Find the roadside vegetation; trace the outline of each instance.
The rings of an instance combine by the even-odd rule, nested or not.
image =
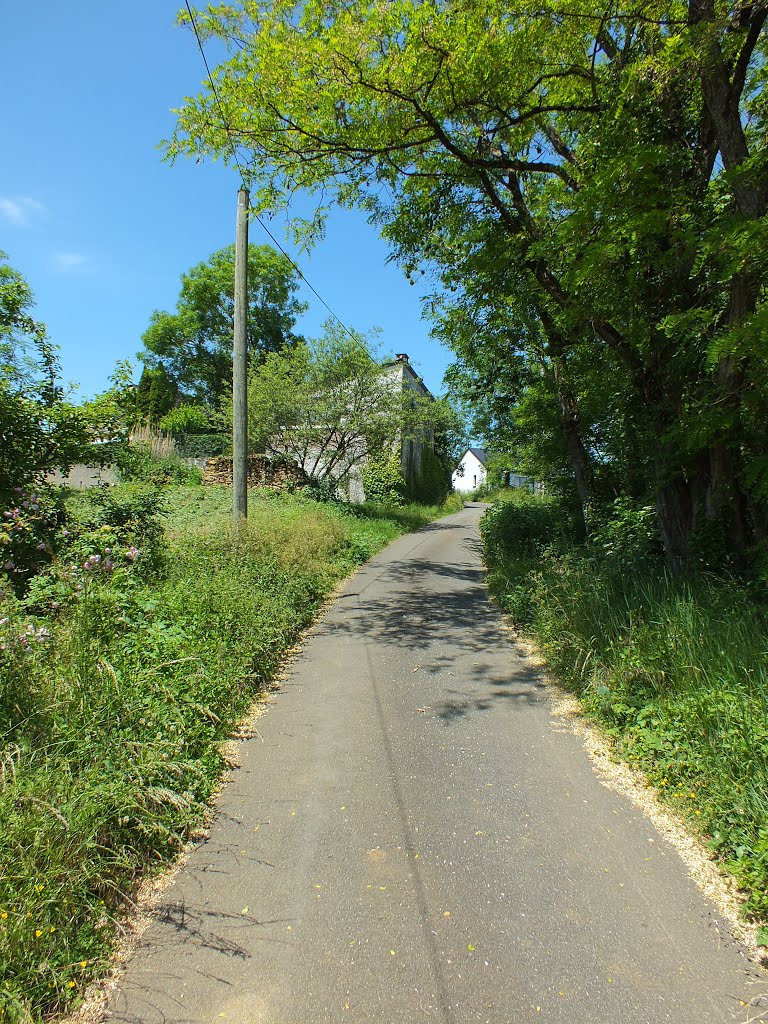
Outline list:
[[[220,744],[269,684],[283,656],[340,579],[398,535],[462,505],[353,508],[277,492],[252,492],[248,523],[233,537],[229,487],[157,486],[140,483],[62,495],[47,491],[17,492],[1,526],[5,553],[14,552],[15,570],[7,574],[0,598],[0,933],[0,1022],[40,1021],[72,1004],[86,983],[103,971],[141,879],[169,864],[202,821],[226,763]]]
[[[613,741],[618,755],[641,769],[660,794],[704,839],[725,869],[734,875],[746,897],[744,915],[759,922],[768,922],[768,597],[765,581],[701,572],[675,577],[665,569],[652,509],[617,502],[586,544],[577,543],[574,518],[556,497],[536,497],[521,492],[504,495],[483,517],[481,528],[492,593],[524,634],[534,638],[556,679],[579,696],[588,714],[598,721]],[[768,928],[758,932],[768,945]]]

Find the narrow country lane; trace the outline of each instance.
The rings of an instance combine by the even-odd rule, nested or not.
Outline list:
[[[321,1024],[338,1021],[353,1024],[471,1024],[720,1024],[768,1021],[768,977],[749,964],[712,906],[698,893],[678,856],[637,809],[599,783],[577,737],[556,727],[540,680],[517,656],[484,587],[477,528],[481,507],[473,507],[396,542],[353,577],[308,639],[267,715],[257,721],[259,736],[241,743],[241,766],[222,796],[210,838],[196,848],[131,960],[111,1008],[113,1022],[156,1024]]]

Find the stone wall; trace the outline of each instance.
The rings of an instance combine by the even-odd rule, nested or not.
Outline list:
[[[300,466],[293,462],[281,461],[272,461],[267,455],[250,455],[248,461],[248,487],[264,487],[285,488],[288,484],[298,487],[306,486],[309,482],[308,476]],[[203,469],[203,484],[232,484],[232,457],[221,457],[208,458]]]

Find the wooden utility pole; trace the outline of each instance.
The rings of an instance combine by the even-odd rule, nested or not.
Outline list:
[[[247,517],[248,433],[247,389],[247,322],[248,300],[247,276],[248,258],[248,225],[249,191],[242,186],[238,194],[235,255],[234,324],[233,371],[233,514],[235,524]]]

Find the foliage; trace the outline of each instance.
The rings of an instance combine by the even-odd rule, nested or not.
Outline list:
[[[63,389],[57,381],[59,367],[54,347],[49,342],[44,325],[34,320],[29,313],[33,303],[32,293],[22,276],[7,264],[4,254],[0,253],[0,503],[8,504],[16,487],[33,487],[54,469],[66,470],[78,461],[99,465],[109,461],[122,435],[111,414],[98,403],[77,407],[67,400]]]
[[[131,423],[159,424],[160,420],[172,413],[179,396],[178,386],[170,379],[165,366],[161,364],[152,367],[145,365],[142,372],[136,391],[136,415]],[[169,428],[161,427],[164,431]]]
[[[735,581],[705,575],[685,582],[661,571],[648,547],[648,510],[618,506],[610,523],[599,530],[588,553],[557,533],[558,511],[552,500],[519,495],[515,501],[493,506],[481,522],[491,588],[501,604],[538,643],[556,677],[579,694],[588,712],[603,724],[620,755],[642,769],[661,794],[705,838],[745,891],[747,916],[768,919],[768,756],[768,658],[764,650],[768,616],[764,601],[757,601]]]
[[[0,522],[0,555],[2,559],[2,573],[10,580],[15,591],[23,592],[28,581],[53,557],[59,529],[63,529],[61,503],[51,490],[28,493],[21,488],[14,488],[14,505],[3,510]]]
[[[439,504],[446,499],[451,490],[451,478],[453,463],[447,454],[436,450],[430,444],[425,444],[422,449],[420,462],[410,497],[418,503],[431,504]]]
[[[181,435],[204,434],[210,430],[211,417],[210,412],[205,406],[193,404],[183,404],[171,409],[160,418],[157,425],[159,429],[175,438]]]
[[[725,551],[738,562],[764,534],[768,499],[764,469],[768,407],[765,293],[766,244],[764,6],[723,3],[597,5],[525,1],[511,9],[485,0],[470,6],[418,0],[374,6],[360,0],[312,0],[303,4],[258,2],[211,6],[196,15],[200,29],[230,50],[216,71],[218,101],[210,90],[183,103],[167,155],[227,156],[233,143],[250,152],[249,177],[256,208],[273,210],[288,204],[296,190],[314,191],[320,204],[359,205],[381,226],[409,278],[436,282],[425,307],[459,357],[454,386],[489,425],[488,440],[520,454],[517,467],[578,502],[587,531],[618,496],[653,507],[668,565],[681,572],[693,561],[692,536],[702,518],[724,522]],[[226,131],[217,114],[219,100],[228,110]]]
[[[231,436],[223,433],[207,433],[191,434],[181,433],[174,438],[176,450],[182,458],[189,459],[209,458],[217,456],[231,454],[232,443]]]
[[[400,533],[445,513],[445,509],[348,509],[337,504],[323,506],[297,495],[251,492],[247,525],[233,537],[231,526],[231,489],[223,487],[147,488],[120,486],[70,495],[66,510],[68,534],[64,548],[35,577],[23,602],[3,587],[0,599],[0,1018],[12,1024],[45,1020],[71,1006],[88,983],[109,969],[111,949],[142,877],[170,863],[202,821],[225,764],[221,744],[273,676],[283,655],[341,577]]]
[[[403,390],[389,367],[380,365],[362,334],[351,336],[334,322],[327,322],[323,338],[268,355],[262,363],[251,368],[249,379],[249,444],[253,450],[290,458],[299,463],[316,486],[334,480],[333,490],[345,488],[353,471],[364,464],[369,454],[396,450],[402,441],[427,429],[435,404]]]
[[[366,501],[396,506],[401,506],[405,502],[406,486],[402,471],[401,460],[398,453],[393,453],[389,457],[383,456],[369,458],[362,470],[363,487]]]
[[[153,455],[151,448],[148,444],[141,442],[134,442],[125,447],[118,457],[117,466],[120,479],[125,482],[140,481],[160,486],[170,484],[187,484],[200,483],[202,479],[201,471],[195,466],[190,465],[174,450],[165,455]]]
[[[234,323],[234,245],[210,255],[208,260],[195,266],[181,277],[181,289],[175,312],[155,311],[142,339],[145,347],[139,357],[154,375],[153,382],[161,375],[173,393],[210,406],[216,405],[227,386],[231,386],[232,342]],[[247,324],[248,352],[257,363],[265,354],[278,351],[297,342],[292,328],[305,307],[294,297],[299,286],[295,271],[289,260],[268,246],[250,245],[248,259],[248,303]],[[150,419],[160,418],[169,411],[173,402],[154,403],[147,415]]]

